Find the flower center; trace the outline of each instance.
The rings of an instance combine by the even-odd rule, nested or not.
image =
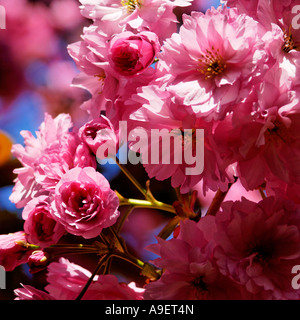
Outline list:
[[[106,77],[105,73],[104,72],[100,72],[102,73],[95,75],[96,79],[97,77],[99,81],[104,81]]]
[[[104,84],[104,83],[106,76],[104,72],[104,71],[99,74],[93,76],[96,77],[99,82],[100,82],[101,86],[102,87],[98,93],[98,94],[102,94],[103,90],[102,91]]]
[[[199,60],[199,66],[198,71],[204,75],[206,79],[210,79],[215,77],[218,75],[223,73],[226,68],[226,65],[221,55],[220,54],[219,49],[215,49],[213,46],[211,50],[206,49],[206,54],[201,56]]]
[[[185,130],[181,128],[180,127],[180,131],[182,136],[182,147],[184,151],[184,146],[191,146],[193,151],[196,149],[196,145],[198,141],[197,142],[196,128],[189,129],[189,131]]]
[[[84,133],[87,137],[91,137],[94,141],[97,136],[98,131],[102,130],[103,128],[105,131],[105,127],[104,127],[100,124],[96,124],[92,125],[87,125],[86,129],[85,129]]]
[[[87,128],[85,133],[86,135],[91,137],[93,140],[95,139],[97,135],[97,130],[98,132],[97,128],[91,127],[89,128]]]
[[[196,278],[190,283],[192,287],[194,290],[194,297],[198,300],[206,300],[208,296],[208,289],[207,285],[204,281],[203,278],[205,277],[201,276],[199,276]]]
[[[265,136],[266,142],[272,142],[272,141],[280,139],[281,140],[285,143],[289,141],[290,139],[287,129],[284,124],[280,121],[278,120],[276,120],[273,122],[274,126],[272,129],[267,129],[265,133]]]
[[[254,260],[255,261],[261,264],[265,264],[266,263],[272,258],[273,254],[273,249],[270,245],[257,242],[255,242],[250,248],[248,255],[249,256],[254,254],[255,255]]]
[[[208,290],[207,287],[206,283],[203,280],[203,276],[200,276],[196,278],[191,282],[193,283],[191,283],[193,287],[194,287],[198,290],[202,292],[202,291],[206,291]]]
[[[127,10],[130,14],[132,12],[137,8],[135,7],[141,8],[141,4],[139,0],[121,0],[122,7],[123,6],[127,6]]]
[[[294,41],[291,31],[291,27],[290,26],[289,31],[290,32],[284,31],[284,43],[282,47],[282,50],[287,53],[288,53],[292,50],[300,51],[300,46],[297,46],[295,42]]]
[[[50,239],[53,234],[54,226],[55,228],[56,223],[53,219],[48,217],[47,214],[48,213],[40,212],[35,215],[35,229],[40,240],[45,241]]]

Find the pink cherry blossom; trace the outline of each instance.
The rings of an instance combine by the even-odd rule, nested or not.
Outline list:
[[[49,263],[50,259],[50,255],[48,253],[41,250],[37,250],[33,252],[32,253],[28,258],[27,264],[28,264],[30,268],[29,270],[32,274],[40,271],[45,269]]]
[[[83,41],[79,41],[71,44],[67,47],[70,56],[72,57],[80,71],[80,72],[73,80],[73,86],[88,90],[91,94],[91,98],[83,103],[82,108],[92,115],[91,116],[96,118],[100,116],[100,111],[105,109],[106,97],[112,98],[115,97],[116,86],[111,84],[111,80],[106,71],[109,67],[108,56],[108,40],[115,34],[121,33],[122,29],[115,24],[107,23],[100,28],[97,23],[85,28],[82,37]]]
[[[22,216],[25,221],[24,225],[24,229],[28,242],[37,245],[41,247],[46,247],[56,243],[62,237],[65,232],[65,228],[51,217],[48,196],[41,196],[34,199],[27,203],[23,211]]]
[[[277,23],[281,27],[288,31],[290,25],[294,14],[292,8],[300,3],[296,0],[290,0],[285,2],[278,0],[270,0],[272,1],[264,0],[255,0],[251,1],[247,0],[228,0],[226,1],[222,0],[221,2],[230,7],[234,7],[238,8],[240,12],[245,13],[249,15],[259,21],[263,25],[270,28],[272,23]]]
[[[210,241],[215,229],[214,221],[213,217],[206,217],[197,224],[191,221],[185,221],[180,224],[180,237],[165,241],[158,238],[158,246],[150,248],[161,257],[153,261],[156,265],[164,269],[163,275],[160,279],[145,286],[145,291],[144,295],[145,299],[168,300],[198,300],[239,299],[239,289],[237,285],[228,278],[221,275],[213,259],[211,259],[211,251],[214,243]]]
[[[91,275],[89,271],[82,267],[74,263],[71,263],[68,259],[64,258],[60,258],[58,262],[52,262],[48,267],[47,280],[48,284],[45,288],[48,293],[57,299],[66,300],[74,300],[78,295]]]
[[[97,21],[100,20],[104,24],[110,21],[120,25],[124,30],[122,31],[132,31],[136,32],[147,31],[151,31],[157,34],[161,41],[168,37],[176,31],[177,20],[173,10],[176,6],[182,7],[189,6],[192,2],[189,0],[179,0],[175,1],[165,0],[146,0],[142,1],[136,0],[121,1],[115,0],[81,0],[81,13],[86,17]]]
[[[121,33],[112,38],[110,44],[110,48],[109,59],[112,65],[116,72],[122,75],[126,76],[137,75],[143,72],[150,65],[151,65],[160,48],[160,46],[156,34],[149,32],[145,31],[138,34],[135,34],[131,32],[127,32]]]
[[[255,92],[243,103],[239,105],[232,116],[228,115],[216,128],[214,136],[219,154],[221,154],[226,163],[237,163],[237,176],[239,176],[244,187],[248,190],[252,190],[259,187],[269,180],[273,181],[277,179],[283,182],[299,184],[299,163],[300,159],[299,150],[299,137],[297,128],[299,119],[299,91],[290,90],[291,83],[285,73],[277,66],[272,67],[265,76],[264,81],[259,87],[257,92]]]
[[[286,201],[279,198],[270,197],[258,203],[252,202],[244,198],[241,201],[224,203],[221,210],[216,217],[217,232],[215,233],[216,245],[214,252],[219,267],[222,274],[229,276],[234,280],[244,286],[248,292],[248,297],[262,299],[299,299],[299,290],[294,290],[291,285],[292,276],[291,271],[293,266],[299,264],[300,260],[300,244],[299,240],[300,234],[300,212],[298,207],[290,201]]]
[[[242,12],[251,16],[259,22],[261,26],[268,30],[274,29],[274,23],[282,31],[283,35],[279,44],[278,48],[288,56],[290,54],[295,58],[299,59],[300,41],[300,35],[297,29],[293,28],[293,20],[296,16],[296,14],[293,10],[293,8],[300,4],[297,0],[286,1],[274,0],[270,1],[266,0],[256,0],[252,1],[242,0],[231,0],[227,1],[221,1],[232,7],[237,7]]]
[[[12,271],[18,266],[27,262],[28,256],[31,254],[32,250],[27,249],[26,246],[27,241],[26,240],[25,233],[22,231],[13,233],[0,235],[0,264],[4,267],[6,271]]]
[[[190,16],[184,15],[183,22],[178,34],[174,33],[164,44],[159,58],[165,71],[173,76],[169,81],[167,90],[174,94],[177,102],[192,107],[195,114],[213,119],[222,119],[228,111],[233,110],[234,106],[249,94],[253,85],[261,78],[266,57],[258,32],[258,23],[248,16],[238,14],[237,10],[218,7],[218,9],[207,10],[205,14],[198,12],[192,12]]]
[[[227,164],[220,162],[218,155],[214,151],[216,148],[213,136],[213,129],[218,122],[212,121],[205,121],[201,118],[197,118],[193,112],[192,108],[178,103],[173,103],[173,95],[156,86],[149,86],[140,88],[138,95],[131,98],[135,104],[140,103],[141,107],[130,115],[130,119],[134,121],[132,126],[147,128],[148,137],[152,138],[144,145],[137,144],[141,150],[137,150],[134,143],[129,144],[132,151],[141,152],[143,164],[150,178],[154,177],[158,180],[164,180],[171,177],[172,187],[180,187],[181,193],[187,193],[192,188],[201,180],[203,180],[203,189],[205,193],[209,188],[215,191],[220,187],[223,191],[227,190],[228,184],[233,178],[233,173],[229,168],[227,171]],[[197,154],[193,163],[188,163],[184,155],[189,150]],[[161,134],[158,146],[154,151],[153,147],[156,143],[154,140],[153,129],[158,130],[158,140]],[[162,147],[162,140],[170,138],[170,152]],[[185,138],[183,137],[183,130],[190,130],[195,132],[189,139],[187,133]],[[204,130],[204,142],[197,135],[196,130]],[[170,137],[172,131],[178,139],[175,143]],[[203,160],[204,170],[201,172],[196,169],[201,166]],[[158,161],[154,162],[152,157],[158,153]],[[204,155],[202,160],[201,153],[201,149],[203,143]],[[139,135],[140,129],[136,128],[134,131],[136,135]],[[190,174],[185,174],[188,168],[194,171]],[[164,156],[169,156],[169,161],[164,160]],[[182,161],[175,161],[175,157],[179,157]],[[130,141],[134,141],[133,136]]]
[[[35,288],[29,285],[22,285],[23,288],[19,288],[15,290],[14,291],[14,292],[16,296],[15,300],[57,300],[47,293],[41,290]]]
[[[26,75],[22,75],[23,67],[37,59],[43,63],[51,60],[43,84],[37,91],[47,100],[61,102],[66,95],[77,103],[86,115],[73,122],[69,113],[52,117],[47,112],[37,132],[21,131],[25,143],[13,145],[12,154],[23,166],[14,170],[16,177],[10,200],[19,208],[23,208],[24,231],[0,235],[0,263],[8,272],[27,262],[30,274],[48,269],[47,284],[39,284],[39,290],[27,284],[15,290],[16,300],[73,300],[79,297],[85,300],[300,300],[300,289],[295,288],[295,268],[300,266],[300,61],[300,0],[221,0],[221,5],[201,13],[203,1],[181,0],[78,0],[81,4],[77,10],[73,0],[32,1],[24,0],[2,0],[7,13],[7,32],[0,33],[1,56],[7,63],[2,69],[8,81],[1,90],[5,107],[31,76],[31,64]],[[62,63],[56,33],[69,42],[70,31],[86,19],[78,42],[69,44],[67,49],[77,68],[70,63]],[[125,174],[110,183],[102,174],[100,159],[113,157],[120,147],[119,164]],[[126,184],[119,186],[125,176],[138,195],[132,197]],[[142,165],[127,172],[125,166],[127,162]],[[74,263],[65,258],[63,254],[74,254]],[[144,169],[147,178],[161,181],[146,181],[140,172]],[[75,103],[72,112],[79,115]],[[32,280],[40,280],[41,273]],[[141,283],[142,289],[134,281]]]
[[[299,30],[295,26],[295,18],[297,23],[297,19],[296,12],[292,10],[298,6],[300,1],[294,0],[284,2],[277,0],[273,0],[270,6],[269,1],[262,0],[258,8],[258,16],[257,20],[272,34],[274,41],[269,41],[271,44],[271,49],[277,56],[278,61],[283,63],[282,68],[288,71],[294,79],[294,81],[299,78],[297,74],[295,74],[300,61],[300,35]],[[265,41],[268,47],[268,40]]]
[[[265,188],[267,196],[273,196],[291,200],[296,204],[300,204],[300,200],[299,189],[300,185],[295,183],[285,183],[275,177],[274,179],[269,178],[266,184],[266,188]]]
[[[82,267],[64,258],[60,258],[59,262],[53,262],[49,265],[48,270],[47,280],[49,284],[45,288],[49,293],[49,294],[58,300],[74,300],[79,294],[92,274]],[[120,283],[116,277],[112,275],[97,275],[84,295],[82,300],[141,300],[142,298],[143,289],[136,287],[134,283],[127,284],[123,283]]]
[[[83,40],[68,46],[69,53],[75,61],[81,72],[73,79],[73,85],[87,90],[91,93],[92,97],[83,104],[82,108],[88,112],[94,118],[99,118],[101,110],[105,110],[119,120],[118,113],[114,109],[115,107],[114,102],[119,99],[126,102],[126,96],[133,94],[138,86],[147,84],[154,78],[155,70],[149,66],[152,62],[159,48],[159,44],[155,34],[147,31],[139,34],[134,34],[130,32],[122,33],[120,29],[115,25],[108,23],[103,26],[96,22],[89,27],[84,29]],[[126,59],[120,60],[116,54],[132,55],[132,66],[134,69],[126,71]],[[114,125],[116,124],[112,116],[108,116]],[[119,45],[122,41],[122,46],[113,45],[117,40]],[[138,37],[131,41],[130,37]],[[136,72],[139,76],[132,77]],[[123,40],[118,38],[124,38]]]
[[[111,141],[113,149],[117,151],[118,140],[118,136],[115,131],[113,126],[108,118],[102,115],[100,117],[95,119],[88,122],[82,127],[80,128],[79,133],[80,137],[84,142],[91,150],[95,154],[97,153],[97,149],[104,143],[107,143],[107,141]]]
[[[95,237],[101,233],[102,229],[110,226],[114,224],[119,216],[118,206],[119,202],[117,195],[110,188],[109,183],[104,176],[91,167],[80,168],[76,167],[64,174],[55,189],[54,198],[52,202],[52,209],[51,213],[54,219],[64,226],[69,233],[86,238],[91,238]]]
[[[268,54],[270,58],[269,60],[269,64],[272,68],[272,64],[277,70],[277,64],[280,64],[282,69],[287,73],[293,82],[295,82],[297,77],[296,72],[296,66],[298,62],[299,64],[300,58],[300,54],[297,50],[290,48],[290,43],[287,39],[286,33],[276,24],[272,23],[271,27],[272,27],[270,31],[266,32],[262,38],[265,44],[265,49]]]
[[[257,9],[259,1],[260,0],[221,0],[220,2],[230,7],[234,7],[238,8],[240,13],[245,13],[254,18],[258,17],[257,16]]]
[[[13,191],[9,199],[19,207],[23,207],[33,198],[40,195],[46,195],[52,190],[65,172],[77,165],[81,167],[87,166],[96,166],[96,161],[88,149],[81,145],[81,142],[75,133],[70,132],[72,125],[70,116],[66,114],[61,114],[53,119],[49,114],[45,114],[45,120],[41,125],[39,131],[36,132],[36,139],[31,132],[26,131],[20,132],[24,138],[25,147],[19,144],[12,146],[12,153],[21,163],[23,167],[14,170],[14,173],[18,174]]]

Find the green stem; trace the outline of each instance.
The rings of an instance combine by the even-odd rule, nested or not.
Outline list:
[[[120,206],[125,205],[130,205],[134,207],[135,208],[148,208],[161,210],[175,214],[176,214],[176,212],[173,206],[172,206],[156,200],[155,202],[150,201],[146,200],[132,199],[127,199],[123,198],[120,202]]]
[[[144,262],[143,262],[137,258],[136,258],[129,254],[128,253],[126,254],[119,252],[115,252],[110,255],[119,258],[128,262],[132,264],[138,268],[142,270],[144,266]]]

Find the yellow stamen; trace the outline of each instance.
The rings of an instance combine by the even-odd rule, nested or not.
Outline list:
[[[288,53],[292,50],[300,51],[300,47],[299,45],[297,46],[293,38],[292,31],[291,33],[292,29],[290,25],[289,30],[289,32],[285,31],[284,32],[284,43],[282,47],[282,50],[287,53]]]
[[[210,79],[215,77],[218,75],[223,73],[227,66],[226,65],[221,55],[220,54],[219,49],[215,49],[213,46],[211,50],[206,49],[206,54],[201,56],[199,60],[200,64],[199,63],[199,67],[197,70],[205,76],[205,79]]]
[[[102,94],[102,90],[104,83],[104,79],[105,81],[106,76],[104,72],[100,73],[102,74],[93,75],[101,82],[101,88],[102,86],[101,90],[97,93]]]
[[[123,6],[127,6],[127,11],[130,13],[134,11],[137,7],[140,8],[141,8],[141,4],[139,0],[121,0],[122,7]]]

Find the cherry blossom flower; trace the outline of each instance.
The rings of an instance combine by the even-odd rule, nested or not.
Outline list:
[[[145,299],[170,300],[201,300],[238,299],[240,295],[238,286],[228,278],[223,276],[219,271],[215,263],[211,258],[212,242],[207,241],[214,233],[214,221],[213,217],[203,218],[198,224],[191,221],[185,221],[181,223],[179,237],[166,241],[158,239],[158,245],[149,248],[161,257],[153,261],[156,265],[164,269],[164,273],[160,279],[145,286],[145,291],[144,295]]]
[[[234,280],[245,286],[248,293],[248,297],[262,299],[299,299],[299,291],[293,289],[291,285],[292,276],[291,271],[293,266],[299,264],[300,260],[300,244],[299,240],[300,234],[300,212],[298,207],[290,201],[269,197],[259,203],[251,202],[244,198],[240,201],[234,202],[227,202],[223,204],[221,212],[216,215],[216,220],[217,232],[215,233],[216,245],[214,253],[218,265],[222,274],[229,276]]]
[[[154,78],[155,70],[148,66],[152,63],[159,48],[159,44],[155,34],[147,31],[138,34],[134,34],[129,32],[122,33],[118,27],[109,23],[103,27],[96,23],[84,29],[83,40],[68,46],[68,50],[70,55],[75,61],[81,72],[73,79],[73,85],[88,90],[91,94],[91,98],[82,105],[82,108],[87,111],[94,118],[99,118],[101,110],[105,110],[112,114],[111,108],[114,108],[115,101],[120,98],[125,99],[123,95],[129,95],[133,94],[138,86],[147,84]],[[129,56],[131,60],[131,65],[126,61]],[[120,59],[124,53],[127,59]],[[111,116],[110,120],[115,124]]]
[[[45,269],[49,263],[50,259],[50,255],[48,253],[41,250],[37,250],[33,252],[32,253],[28,258],[27,264],[28,264],[30,268],[29,270],[32,274],[40,271]]]
[[[27,203],[23,211],[22,216],[25,221],[24,226],[24,230],[26,234],[27,241],[33,244],[37,245],[41,247],[46,247],[56,243],[62,237],[65,232],[65,230],[63,226],[53,219],[50,213],[49,200],[49,196],[41,196],[34,199]]]
[[[219,151],[231,157],[228,162],[237,162],[237,170],[243,184],[248,190],[252,190],[260,186],[270,179],[272,182],[276,178],[286,183],[292,183],[299,184],[299,163],[300,159],[299,150],[299,136],[298,132],[299,112],[299,91],[289,90],[289,84],[284,75],[281,75],[281,69],[277,68],[272,68],[265,77],[265,81],[261,84],[258,95],[254,94],[246,103],[239,105],[239,109],[233,116],[226,119],[216,128],[215,137]]]
[[[33,198],[40,195],[47,195],[49,191],[53,190],[63,174],[75,166],[96,166],[96,161],[89,151],[82,146],[80,141],[76,134],[70,131],[72,124],[70,116],[66,114],[60,114],[54,120],[49,114],[45,114],[45,121],[40,125],[40,129],[36,134],[36,139],[30,131],[22,131],[21,134],[24,138],[25,142],[25,147],[19,144],[12,146],[12,153],[21,163],[23,167],[14,170],[14,173],[18,174],[13,191],[9,199],[19,208],[23,207]]]
[[[16,296],[15,300],[56,300],[56,299],[47,293],[41,290],[35,288],[29,285],[22,285],[22,288],[15,289],[14,292]]]
[[[228,184],[233,178],[233,173],[230,168],[227,171],[227,164],[221,162],[217,153],[213,152],[216,148],[213,136],[213,130],[217,123],[213,121],[208,122],[196,117],[191,108],[181,104],[173,102],[173,95],[156,86],[141,87],[138,94],[131,99],[135,104],[139,103],[141,107],[130,115],[130,118],[136,127],[140,127],[147,129],[148,136],[152,138],[143,145],[131,143],[129,148],[136,152],[140,152],[142,162],[150,178],[154,177],[158,180],[164,180],[171,177],[171,183],[174,188],[179,187],[182,193],[186,193],[201,180],[203,180],[203,189],[205,193],[209,188],[215,191],[220,187],[223,191],[227,190]],[[195,156],[194,161],[187,160],[188,151],[192,152]],[[204,140],[197,134],[197,130],[204,130]],[[163,147],[163,141],[169,141],[170,145],[167,149]],[[158,146],[154,140],[155,136],[152,131],[156,130],[157,134]],[[135,128],[134,133],[141,136],[138,128]],[[184,130],[190,130],[191,136],[187,132],[184,138]],[[203,171],[199,170],[202,164],[204,167]],[[159,158],[155,161],[153,160],[155,155]],[[191,174],[187,174],[187,170],[192,170]],[[173,135],[177,140],[170,139]],[[134,137],[131,137],[131,141],[134,141]]]
[[[25,233],[22,231],[13,233],[0,235],[0,264],[4,267],[6,271],[12,271],[18,266],[27,262],[27,260],[32,251],[26,247],[27,242],[26,240]]]
[[[8,272],[27,262],[31,274],[48,268],[47,283],[43,292],[27,284],[15,290],[16,300],[72,300],[79,298],[90,300],[211,300],[228,299],[299,300],[300,290],[295,287],[294,267],[300,265],[300,65],[299,0],[222,0],[220,7],[201,12],[202,2],[187,0],[80,0],[80,9],[70,0],[58,0],[30,3],[26,0],[3,0],[8,13],[7,31],[0,34],[1,55],[8,64],[0,66],[6,82],[3,86],[3,105],[9,105],[12,96],[23,88],[27,79],[21,72],[25,64],[36,59],[48,60],[54,57],[39,93],[53,102],[67,96],[79,103],[79,89],[70,88],[69,83],[73,79],[72,86],[85,89],[86,99],[80,107],[87,113],[80,120],[79,128],[73,125],[70,114],[60,114],[54,118],[46,113],[44,120],[36,134],[23,130],[24,145],[17,144],[12,147],[12,154],[23,166],[13,171],[17,175],[10,199],[19,208],[23,208],[24,231],[0,235],[0,263]],[[156,200],[156,192],[161,190],[141,181],[137,171],[123,172],[145,199],[135,199],[112,190],[109,181],[98,171],[101,161],[113,156],[120,147],[119,166],[128,160],[132,165],[141,163],[149,177],[171,185],[169,191],[178,197],[172,205]],[[83,29],[80,41],[70,44],[67,49],[80,72],[76,76],[72,64],[60,60],[56,32],[69,31],[85,19],[90,19],[91,24]],[[61,253],[93,253],[99,262],[93,273],[63,257],[53,260]],[[135,282],[123,283],[119,278],[139,279],[129,270],[113,269],[115,256],[140,268],[145,277],[144,288],[138,287]],[[160,210],[175,213],[174,217],[160,214]],[[157,241],[146,248],[155,233]],[[65,245],[65,232],[71,242]]]
[[[118,139],[118,135],[115,131],[113,126],[108,118],[102,115],[100,117],[92,120],[88,122],[82,127],[79,130],[79,135],[82,141],[90,148],[92,152],[96,155],[99,147],[104,143],[111,141],[112,146],[113,150],[117,151]]]
[[[109,183],[104,176],[91,167],[80,168],[76,167],[64,174],[56,186],[53,200],[51,205],[52,209],[51,213],[54,219],[64,226],[66,230],[72,234],[86,238],[91,238],[95,237],[101,233],[102,229],[110,226],[114,224],[119,216],[118,206],[119,202],[117,195],[110,188]]]
[[[296,16],[296,14],[293,10],[293,8],[300,4],[297,0],[293,0],[284,2],[277,0],[267,1],[269,0],[256,0],[252,1],[242,0],[230,0],[228,1],[224,1],[228,6],[240,8],[240,12],[246,13],[251,16],[260,23],[261,27],[263,27],[267,30],[271,30],[278,27],[282,34],[280,41],[278,44],[277,49],[281,50],[287,57],[291,56],[294,58],[299,59],[300,44],[300,34],[293,26],[293,20]]]
[[[258,17],[257,16],[257,9],[259,1],[260,0],[221,0],[220,2],[230,7],[234,7],[238,8],[240,13],[245,13],[254,18]]]
[[[79,294],[92,274],[89,271],[82,267],[64,258],[60,258],[58,262],[52,262],[48,268],[47,280],[49,284],[45,288],[49,293],[49,294],[58,300],[74,300]],[[120,283],[116,277],[112,275],[97,275],[84,295],[82,300],[142,300],[142,294],[144,290],[141,288],[137,288],[134,283],[129,283],[131,284]]]
[[[168,82],[167,90],[176,96],[177,103],[192,106],[194,114],[216,120],[224,118],[227,112],[232,111],[235,105],[243,100],[251,91],[253,84],[257,83],[264,73],[263,66],[266,60],[266,55],[263,49],[263,45],[258,32],[258,23],[245,14],[238,14],[237,10],[219,7],[215,9],[207,10],[205,14],[198,12],[192,12],[190,16],[185,15],[179,33],[174,33],[171,38],[166,40],[162,48],[162,53],[158,56],[166,73],[170,73],[173,77]]]
[[[124,31],[133,31],[137,32],[146,31],[151,31],[157,34],[161,41],[176,31],[177,20],[173,10],[176,6],[182,7],[189,6],[192,2],[189,0],[178,0],[174,1],[166,0],[121,0],[123,1],[115,0],[81,0],[81,12],[85,17],[96,20],[100,20],[104,24],[108,21],[112,21],[116,24],[118,24],[124,28]]]
[[[160,47],[156,34],[151,32],[144,31],[138,34],[135,34],[131,32],[127,32],[121,33],[112,38],[110,44],[110,48],[109,59],[112,65],[116,72],[122,75],[126,76],[137,75],[143,72],[148,67],[152,64],[154,59],[159,51]]]
[[[91,94],[91,99],[83,103],[82,108],[92,115],[92,117],[99,117],[101,110],[105,109],[105,97],[111,97],[115,95],[115,85],[111,89],[110,79],[106,73],[105,69],[109,68],[109,63],[107,57],[107,48],[106,41],[112,37],[116,33],[120,33],[121,29],[116,25],[108,23],[108,28],[104,29],[94,24],[88,27],[84,28],[84,32],[82,36],[83,41],[79,41],[71,44],[67,47],[70,56],[72,57],[80,71],[80,72],[73,80],[73,86],[88,90]]]

